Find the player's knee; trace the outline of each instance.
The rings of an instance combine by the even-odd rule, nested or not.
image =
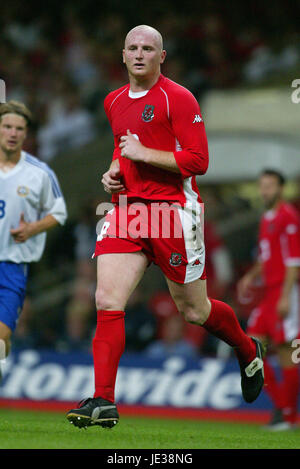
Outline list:
[[[209,315],[210,311],[210,306],[209,302],[204,302],[203,304],[199,305],[188,304],[183,307],[182,312],[183,315],[186,321],[193,324],[202,325],[207,319]]]
[[[95,293],[95,297],[96,309],[99,310],[107,310],[110,305],[111,302],[109,297],[103,289],[98,288]]]
[[[184,312],[184,317],[186,321],[192,324],[196,324],[199,325],[203,324],[206,320],[208,316],[200,310],[190,309],[189,309]]]
[[[114,296],[102,288],[98,288],[95,293],[95,299],[96,309],[99,310],[120,310],[120,306],[118,302],[114,297]]]

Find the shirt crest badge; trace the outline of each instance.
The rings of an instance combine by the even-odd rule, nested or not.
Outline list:
[[[24,186],[18,186],[17,190],[17,194],[22,197],[24,197],[28,196],[30,191],[28,187]]]
[[[145,107],[142,114],[142,120],[145,122],[149,122],[153,120],[154,116],[154,106],[152,105],[145,105]]]

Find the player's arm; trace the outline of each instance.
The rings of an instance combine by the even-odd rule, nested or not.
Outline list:
[[[277,313],[282,317],[286,317],[290,310],[290,304],[291,292],[294,286],[298,282],[299,274],[299,270],[300,270],[298,266],[287,266],[286,269],[285,277],[280,298],[277,305]]]
[[[16,242],[20,243],[24,242],[31,237],[43,232],[47,231],[59,224],[63,225],[67,217],[67,211],[63,195],[61,191],[59,183],[55,174],[49,167],[48,170],[43,173],[41,189],[39,196],[39,208],[37,211],[37,220],[26,220],[24,214],[22,213],[20,218],[19,225],[17,228],[11,230],[10,232]]]
[[[121,150],[121,156],[129,159],[133,161],[146,163],[160,168],[178,173],[180,173],[180,170],[178,166],[173,152],[162,151],[150,148],[143,145],[128,129],[126,136],[122,136],[120,140],[121,142],[119,146]]]
[[[258,278],[261,277],[262,269],[262,264],[260,260],[257,260],[253,266],[251,268],[240,280],[237,285],[237,291],[239,296],[242,297],[246,296],[250,289]]]
[[[112,162],[108,170],[102,176],[101,182],[102,182],[105,191],[111,194],[122,192],[125,188],[121,180],[121,175],[119,159],[120,155],[120,151],[116,137],[114,137],[114,149],[112,158]],[[115,96],[111,93],[107,95],[104,101],[104,109],[109,122],[112,128],[112,124],[110,114],[110,110],[111,104]]]
[[[281,317],[285,317],[290,312],[290,302],[291,292],[294,286],[298,282],[300,267],[300,238],[299,234],[300,230],[299,220],[291,214],[288,214],[288,218],[285,225],[284,234],[286,242],[287,254],[285,260],[285,276],[282,288],[281,296],[277,305],[277,312]]]
[[[208,168],[209,158],[208,146],[205,128],[198,102],[192,94],[183,88],[176,94],[176,98],[173,98],[170,103],[170,116],[173,130],[178,144],[178,148],[173,154],[181,174],[183,178],[187,178],[193,176],[205,174]]]
[[[120,155],[120,151],[116,137],[114,137],[114,149],[112,158],[112,162],[108,170],[102,176],[101,182],[102,182],[105,191],[111,194],[118,193],[124,190],[125,188],[121,180],[121,175],[119,159]],[[112,127],[110,112],[111,105],[115,98],[115,93],[109,93],[104,100],[104,110],[105,112],[111,127]]]
[[[118,157],[119,150],[115,149],[112,162],[108,171],[103,174],[101,182],[102,182],[105,191],[111,194],[117,193],[123,191],[125,188],[121,180],[121,176],[120,165]]]
[[[173,106],[170,110],[170,118],[175,136],[178,142],[179,149],[171,152],[158,150],[146,147],[131,134],[130,130],[127,130],[127,135],[120,138],[121,142],[119,146],[121,150],[121,156],[125,157],[137,162],[142,162],[167,170],[181,174],[184,179],[194,175],[204,174],[208,167],[208,148],[205,130],[198,103],[191,93],[186,91],[178,94],[173,100]]]
[[[13,237],[16,243],[22,243],[26,241],[31,237],[43,232],[49,230],[55,226],[59,223],[53,215],[49,214],[43,218],[37,221],[31,222],[25,221],[24,215],[22,212],[20,219],[18,227],[10,230],[11,234]]]

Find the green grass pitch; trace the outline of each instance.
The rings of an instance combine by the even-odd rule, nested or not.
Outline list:
[[[119,424],[114,429],[103,429],[97,426],[85,430],[76,428],[67,421],[63,413],[57,413],[17,410],[0,409],[0,449],[300,449],[300,429],[287,432],[270,433],[265,431],[260,425],[207,421],[198,421],[171,419],[121,417]]]

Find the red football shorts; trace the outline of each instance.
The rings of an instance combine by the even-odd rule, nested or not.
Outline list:
[[[206,279],[205,268],[205,250],[203,238],[203,204],[197,204],[197,209],[193,207],[182,207],[178,204],[171,204],[166,202],[136,203],[125,205],[117,205],[105,216],[102,227],[97,239],[94,256],[111,253],[127,253],[141,251],[147,256],[149,263],[154,263],[159,266],[167,278],[181,284],[188,283],[198,279]]]
[[[291,292],[290,301],[290,310],[288,314],[285,318],[281,318],[277,312],[277,305],[281,294],[282,286],[278,286],[266,288],[265,295],[259,306],[252,311],[248,320],[247,331],[248,335],[256,336],[256,335],[266,337],[276,345],[288,343],[296,338],[300,338],[300,291],[299,284],[296,284]]]

